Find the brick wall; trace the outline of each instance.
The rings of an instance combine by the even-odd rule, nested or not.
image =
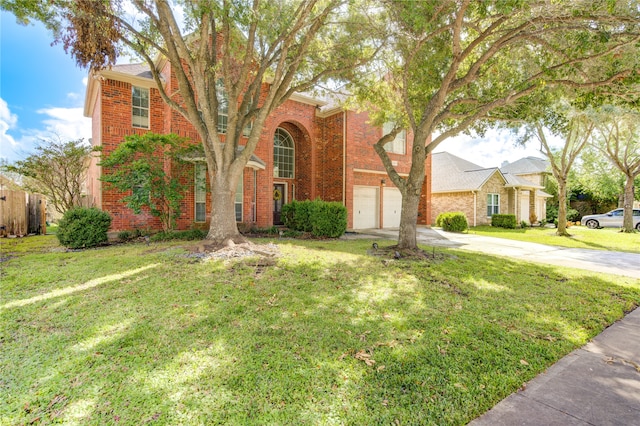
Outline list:
[[[316,106],[289,100],[275,110],[267,119],[254,154],[266,163],[266,170],[255,170],[246,167],[243,178],[243,222],[253,223],[255,210],[255,225],[263,227],[273,224],[273,182],[285,183],[287,188],[286,201],[321,198],[330,201],[346,201],[349,212],[353,206],[353,185],[380,185],[381,179],[386,179],[386,186],[393,186],[372,146],[382,136],[382,130],[368,124],[368,114],[340,111],[328,117],[317,117]],[[199,136],[191,124],[180,114],[166,105],[156,89],[150,89],[150,130],[132,128],[131,83],[108,79],[101,82],[93,118],[95,143],[101,144],[106,155],[112,152],[123,140],[126,135],[151,131],[159,133],[173,133],[189,138],[195,145],[200,143]],[[161,224],[147,213],[136,215],[120,201],[124,194],[95,185],[92,190],[98,206],[110,212],[113,218],[112,231],[139,228],[159,228]],[[273,177],[273,135],[279,126],[290,133],[295,142],[295,177],[285,179]],[[207,229],[208,223],[195,224],[194,183],[193,165],[186,165],[188,169],[182,178],[184,185],[188,188],[181,204],[182,215],[178,221],[178,229],[187,229],[194,226]],[[167,90],[175,101],[181,102],[176,79],[167,63],[163,71]],[[400,173],[408,173],[410,165],[411,142],[407,141],[407,155],[390,154]],[[95,164],[90,172],[96,180],[100,170]],[[207,194],[207,217],[211,212],[211,195]],[[426,212],[428,207],[426,201],[421,206],[421,212]],[[357,169],[367,170],[375,173],[356,173]],[[423,198],[428,199],[428,189],[425,185]],[[347,147],[346,153],[343,148],[343,142]]]

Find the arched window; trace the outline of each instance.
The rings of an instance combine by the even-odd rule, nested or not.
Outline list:
[[[274,177],[279,178],[294,178],[294,151],[294,144],[293,139],[290,134],[283,129],[277,128],[274,137]]]

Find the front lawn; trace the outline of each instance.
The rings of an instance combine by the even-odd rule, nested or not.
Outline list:
[[[562,237],[555,235],[556,229],[535,227],[527,228],[509,229],[487,226],[478,226],[469,229],[468,233],[487,236],[524,241],[562,247],[579,248],[640,253],[640,233],[622,233],[616,228],[591,229],[581,226],[571,226],[567,230],[571,237]]]
[[[334,241],[275,241],[282,255],[276,259],[204,260],[186,254],[195,243],[178,242],[122,245],[68,253],[56,245],[53,236],[1,240],[0,359],[0,424],[118,424],[333,425],[407,424],[462,425],[477,417],[546,368],[640,304],[640,283],[636,280],[518,262],[474,253],[437,250],[435,260],[412,261],[383,258],[371,249],[372,240]],[[393,242],[377,240],[381,247]]]

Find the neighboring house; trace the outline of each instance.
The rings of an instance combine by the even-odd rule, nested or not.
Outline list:
[[[319,199],[344,203],[348,211],[348,229],[397,227],[400,221],[401,199],[399,190],[394,187],[372,146],[384,132],[382,128],[370,126],[367,112],[348,111],[308,96],[296,94],[271,114],[266,121],[259,144],[245,169],[244,176],[238,187],[236,199],[236,221],[263,227],[281,224],[280,212],[283,204],[293,200]],[[148,132],[177,134],[192,139],[194,144],[200,144],[198,134],[186,119],[163,103],[149,69],[144,65],[120,65],[90,75],[85,102],[84,115],[92,118],[92,145],[101,147],[103,154],[110,154],[127,135]],[[87,182],[88,202],[112,215],[112,231],[128,230],[138,228],[160,228],[160,223],[148,214],[135,214],[121,202],[122,193],[103,188],[100,179],[102,171],[96,158],[91,165]],[[178,221],[178,229],[209,227],[211,209],[211,194],[199,183],[207,179],[205,158],[193,158],[190,186],[183,201],[182,215]],[[403,131],[387,148],[393,162],[401,176],[408,174],[411,160],[412,141]],[[167,93],[177,92],[177,84],[168,62],[159,62]],[[422,193],[419,223],[429,224],[429,187],[426,183]],[[221,137],[224,141],[226,116],[219,117]]]
[[[516,193],[518,204],[516,210],[516,215],[519,221],[523,220],[529,223],[533,222],[544,221],[546,216],[546,205],[547,199],[553,196],[543,191],[546,185],[548,177],[552,174],[548,160],[532,157],[525,157],[514,162],[503,164],[500,169],[504,175],[519,191]],[[527,183],[535,185],[531,187],[526,187]],[[530,216],[531,213],[535,214],[535,219]]]
[[[551,196],[542,191],[546,168],[535,171],[528,167],[530,162],[540,166],[537,162],[532,159],[524,163],[520,160],[502,168],[485,168],[446,152],[432,153],[431,213],[431,223],[434,224],[438,215],[445,212],[460,211],[464,213],[470,226],[490,224],[492,214],[514,214],[517,221],[534,222],[546,215],[546,198]],[[535,212],[536,218],[530,217],[530,212]]]

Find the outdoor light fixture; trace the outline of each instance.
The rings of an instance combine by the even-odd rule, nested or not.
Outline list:
[[[381,179],[381,186],[385,186],[386,184],[386,183],[385,179]]]

